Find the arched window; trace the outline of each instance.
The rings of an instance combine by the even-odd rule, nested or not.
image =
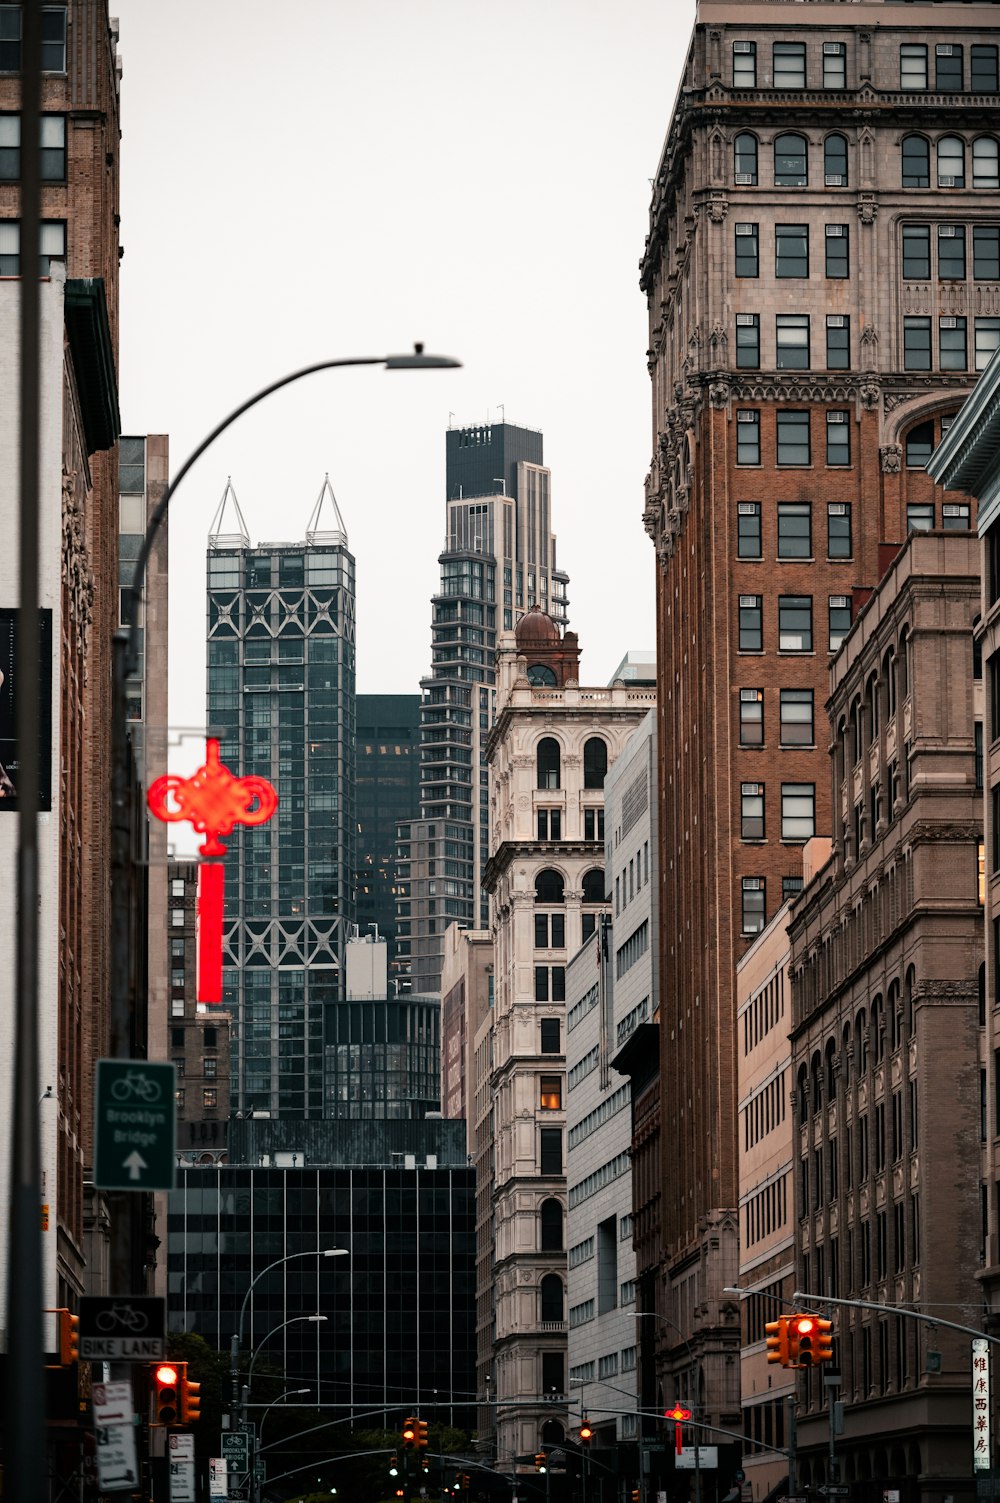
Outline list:
[[[915,1012],[913,995],[915,980],[915,968],[911,965],[907,970],[904,982],[904,1008],[906,1016],[908,1037],[912,1039],[915,1035]]]
[[[543,1277],[540,1284],[541,1308],[541,1322],[562,1322],[564,1318],[564,1293],[562,1281],[558,1275],[548,1274]]]
[[[885,1040],[884,1017],[882,997],[878,995],[873,1001],[871,1013],[871,1031],[874,1047],[874,1059],[876,1064],[881,1063],[884,1057]]]
[[[890,1052],[894,1052],[900,1047],[901,1035],[900,986],[898,980],[893,980],[888,989],[887,996],[887,1005]]]
[[[937,179],[939,187],[965,187],[965,144],[962,138],[955,136],[942,136],[937,143]]]
[[[583,752],[584,784],[585,789],[603,789],[608,765],[607,743],[601,737],[592,737],[586,741]]]
[[[836,1042],[832,1038],[827,1042],[825,1054],[826,1076],[826,1096],[829,1103],[834,1103],[836,1091]]]
[[[867,697],[869,716],[869,729],[870,739],[869,744],[873,744],[877,741],[880,730],[880,700],[879,683],[877,675],[873,673],[868,680]]]
[[[911,135],[904,137],[902,143],[902,187],[926,188],[930,186],[930,157],[928,139],[922,136]]]
[[[535,902],[541,904],[561,904],[564,900],[564,881],[560,873],[553,869],[549,868],[538,873],[535,880]]]
[[[544,737],[539,741],[536,754],[537,770],[537,788],[542,789],[559,789],[561,785],[560,778],[560,745],[553,737]]]
[[[582,882],[583,904],[604,904],[607,900],[605,888],[605,875],[603,869],[594,868],[585,873]]]
[[[797,1079],[797,1089],[799,1118],[800,1122],[805,1122],[809,1116],[808,1092],[808,1072],[804,1064],[799,1067]]]
[[[854,700],[851,707],[851,716],[853,739],[853,761],[855,766],[860,764],[864,750],[863,740],[864,718],[862,699],[858,695]]]
[[[811,1081],[812,1109],[814,1114],[819,1112],[823,1103],[823,1070],[821,1056],[817,1050],[813,1055],[811,1061]]]
[[[540,1226],[540,1251],[563,1251],[563,1208],[560,1202],[552,1197],[542,1201],[539,1214]]]
[[[849,1087],[851,1079],[851,1028],[849,1023],[844,1025],[841,1056],[842,1060],[842,1073],[845,1090]]]
[[[826,186],[848,186],[847,138],[836,132],[824,139],[824,177]]]
[[[899,644],[899,675],[898,686],[900,699],[905,700],[909,693],[909,632],[905,629],[901,632]]]
[[[734,170],[736,185],[756,185],[758,180],[758,145],[756,137],[750,133],[744,132],[737,135],[734,141]]]
[[[896,712],[896,667],[894,654],[891,648],[884,654],[882,664],[882,675],[884,686],[886,714],[887,720],[891,720]]]
[[[1000,188],[1000,156],[997,138],[992,136],[982,136],[975,139],[972,146],[972,180],[974,188]]]
[[[856,1016],[855,1025],[855,1058],[857,1062],[857,1073],[859,1079],[867,1073],[868,1065],[868,1037],[866,1013],[862,1008]]]
[[[805,137],[797,133],[783,133],[774,139],[774,182],[776,186],[807,186],[807,143]]]
[[[913,426],[906,434],[905,443],[906,466],[923,469],[931,458],[935,443],[935,428],[933,419]]]

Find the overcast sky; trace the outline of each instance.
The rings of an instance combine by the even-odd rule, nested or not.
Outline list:
[[[645,301],[637,286],[650,194],[694,14],[694,0],[361,0],[112,0],[120,19],[122,122],[121,410],[125,433],[166,432],[174,471],[209,430],[256,389],[314,359],[407,350],[416,339],[464,361],[461,372],[324,371],[267,400],[214,445],[184,483],[171,510],[171,723],[177,729],[204,725],[205,540],[230,474],[253,542],[299,540],[328,471],[358,565],[358,692],[416,693],[430,663],[430,606],[444,533],[445,429],[500,418],[543,430],[560,564],[570,575],[570,624],[580,633],[584,682],[605,683],[625,650],[654,648],[654,552],[642,529],[643,482],[652,448]]]

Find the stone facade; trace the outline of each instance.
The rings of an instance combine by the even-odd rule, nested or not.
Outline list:
[[[721,1263],[700,1258],[705,1224],[718,1225],[720,1258],[735,1271],[738,1174],[734,962],[801,881],[803,840],[833,828],[822,719],[830,658],[851,624],[856,586],[874,587],[883,573],[883,545],[900,543],[910,526],[970,527],[973,512],[965,498],[935,486],[923,466],[999,335],[1000,263],[984,251],[997,238],[994,115],[997,16],[985,5],[787,4],[780,0],[701,0],[677,102],[655,179],[640,281],[648,301],[653,430],[644,519],[657,557],[662,894],[661,1130],[676,1151],[665,1173],[661,1269],[665,1301],[699,1354],[708,1332],[724,1332]],[[716,1422],[736,1429],[739,1415],[726,1341],[718,1341],[718,1360],[705,1360],[708,1405]]]

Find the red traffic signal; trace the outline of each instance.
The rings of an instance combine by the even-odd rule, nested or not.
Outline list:
[[[155,1426],[168,1426],[176,1424],[178,1419],[178,1384],[179,1374],[177,1364],[161,1363],[155,1366],[153,1376],[153,1413],[151,1424]]]
[[[788,1318],[788,1349],[789,1365],[801,1367],[811,1367],[815,1360],[815,1341],[818,1334],[817,1327],[817,1318],[811,1315],[794,1315]]]
[[[585,1415],[581,1421],[580,1427],[578,1432],[580,1443],[585,1446],[589,1446],[593,1436],[593,1431]]]

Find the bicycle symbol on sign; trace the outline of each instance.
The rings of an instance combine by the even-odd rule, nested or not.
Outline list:
[[[115,1079],[111,1087],[111,1097],[117,1101],[122,1102],[134,1099],[150,1104],[160,1101],[160,1084],[153,1077],[149,1077],[138,1069],[129,1069],[126,1074]]]
[[[108,1334],[117,1329],[126,1329],[137,1335],[146,1330],[148,1325],[148,1316],[141,1310],[134,1309],[128,1302],[115,1302],[111,1307],[102,1310],[96,1315],[95,1324],[97,1329],[103,1333]]]

